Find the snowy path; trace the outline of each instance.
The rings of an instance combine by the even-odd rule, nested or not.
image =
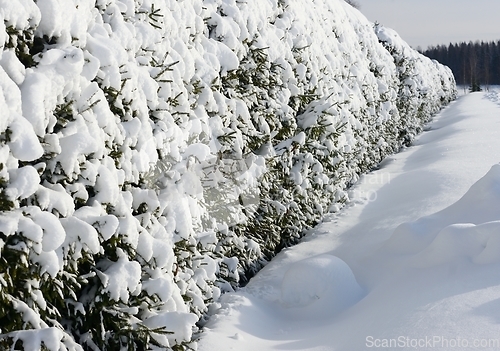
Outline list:
[[[338,214],[331,215],[308,235],[301,244],[284,251],[253,279],[244,290],[223,297],[223,308],[210,322],[199,344],[200,351],[330,350],[364,350],[370,348],[465,350],[500,348],[500,166],[493,166],[500,161],[500,108],[498,94],[475,93],[463,96],[438,115],[412,147],[385,160],[379,170],[364,177],[351,191],[352,202]],[[348,283],[350,271],[330,255],[338,256],[350,267],[363,291],[363,296],[358,297],[356,287],[346,292],[341,291]]]

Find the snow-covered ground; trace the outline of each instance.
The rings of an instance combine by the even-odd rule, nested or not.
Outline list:
[[[324,222],[309,233],[302,243],[284,251],[237,293],[223,295],[221,309],[207,325],[199,343],[199,351],[332,350],[362,350],[373,348],[462,350],[473,349],[491,350],[500,348],[500,172],[500,93],[491,91],[464,95],[439,114],[412,146],[382,162],[380,169],[365,176],[351,190],[351,203],[338,213],[330,215]]]

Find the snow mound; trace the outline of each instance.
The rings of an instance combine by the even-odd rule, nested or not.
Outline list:
[[[491,221],[479,225],[469,224],[454,224],[442,229],[432,243],[423,250],[413,257],[413,261],[416,267],[429,267],[452,262],[456,262],[466,259],[479,264],[490,264],[500,262],[500,221]]]
[[[385,244],[383,250],[398,254],[414,254],[412,261],[416,267],[431,267],[466,259],[476,263],[495,263],[500,262],[500,214],[498,210],[500,203],[500,164],[495,164],[487,174],[472,185],[465,195],[452,205],[436,213],[409,223],[404,223],[396,228],[393,234]]]
[[[306,308],[318,316],[318,312],[322,311],[327,314],[334,313],[344,309],[356,303],[363,296],[363,291],[357,282],[355,277],[349,266],[341,259],[332,255],[325,254],[305,259],[292,265],[285,274],[281,286],[281,299],[284,306],[288,308],[301,308],[300,312],[303,316],[304,312],[302,308]]]

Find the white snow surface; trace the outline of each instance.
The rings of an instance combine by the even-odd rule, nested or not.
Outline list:
[[[384,349],[495,350],[500,347],[499,325],[500,305],[500,157],[500,91],[465,94],[435,117],[411,147],[384,160],[379,169],[364,176],[350,190],[351,201],[340,213],[328,215],[324,222],[310,231],[302,243],[282,252],[241,290],[224,296],[222,307],[207,325],[199,343],[199,351],[248,350],[340,350],[351,351],[375,348]],[[354,289],[349,300],[341,301],[343,289]]]
[[[58,318],[71,319],[78,327],[97,314],[93,306],[103,300],[127,314],[123,321],[132,331],[143,325],[165,328],[174,334],[152,334],[164,348],[190,342],[195,323],[216,308],[219,297],[238,279],[238,273],[262,259],[266,238],[244,236],[255,206],[262,203],[282,217],[297,210],[300,199],[309,199],[304,212],[311,224],[330,208],[340,208],[348,184],[383,157],[401,147],[400,131],[413,138],[423,122],[456,96],[451,70],[412,51],[393,31],[374,25],[342,0],[42,0],[0,0],[0,155],[1,255],[14,251],[21,258],[15,264],[30,274],[30,278],[10,285],[9,268],[0,272],[0,295],[8,308],[21,316],[25,324],[6,330],[0,325],[0,336],[23,341],[26,348],[58,350],[96,349],[97,339],[109,340],[117,334],[101,325],[86,326],[88,332],[63,329]],[[278,294],[288,323],[301,314],[301,308],[309,309],[311,318],[320,312],[327,321],[329,308],[346,315],[372,296],[373,289],[348,250],[336,253],[333,240],[320,252],[300,257],[308,260],[288,270],[287,279],[269,295]],[[438,262],[433,251],[448,244],[451,231],[466,237],[495,228],[495,219],[485,215],[484,222],[435,232],[441,239],[424,254]],[[495,259],[496,238],[485,235],[481,241],[461,249],[459,256],[487,263]],[[418,224],[402,227],[394,237],[397,249],[413,245],[410,239],[419,233]],[[292,179],[295,186],[284,198],[268,199],[274,186]],[[279,177],[262,188],[262,177],[280,168]],[[75,309],[55,310],[50,299],[75,305]],[[246,288],[249,292],[277,266],[268,269]],[[306,224],[289,223],[297,238]],[[389,245],[384,249],[392,255],[402,255]],[[297,283],[310,278],[310,290]],[[487,150],[482,139],[472,144]],[[151,299],[154,303],[139,302],[138,296]],[[48,286],[54,287],[54,294],[44,294]],[[374,238],[370,235],[361,238],[370,244]],[[487,249],[478,251],[483,242]]]

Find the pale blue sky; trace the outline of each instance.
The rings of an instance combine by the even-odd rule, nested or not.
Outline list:
[[[482,40],[487,41],[500,40],[500,0],[355,0],[360,6],[361,12],[372,22],[377,21],[387,27],[395,29],[405,41],[414,47],[420,46],[424,49],[430,45],[445,44],[456,42]]]

